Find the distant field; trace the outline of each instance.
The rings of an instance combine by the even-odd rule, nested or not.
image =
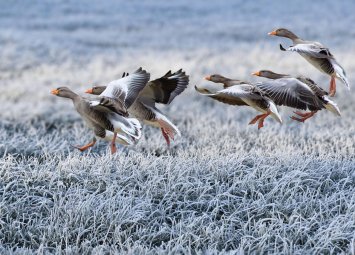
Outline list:
[[[259,1],[162,1],[98,1],[43,1],[38,2],[0,1],[0,254],[221,254],[355,254],[355,55],[353,26],[355,1],[279,1],[261,5]],[[302,74],[310,77],[327,90],[330,80],[296,54],[281,52],[277,43],[290,44],[284,39],[267,37],[267,32],[279,26],[288,27],[306,39],[319,40],[328,46],[346,70],[352,87],[350,93],[340,81],[335,99],[342,113],[342,118],[324,111],[302,124],[289,120],[292,110],[279,108],[285,123],[281,125],[268,118],[262,130],[247,124],[257,113],[253,109],[229,106],[198,95],[193,89],[194,85],[206,86],[203,76],[217,72],[228,77],[257,81],[250,73],[262,69],[270,69],[281,73]],[[159,129],[143,127],[144,136],[135,147],[118,147],[118,153],[112,156],[107,144],[103,140],[85,154],[75,150],[71,145],[83,145],[92,138],[92,132],[86,128],[70,101],[50,94],[51,89],[66,85],[81,94],[94,84],[104,84],[121,76],[122,72],[131,72],[141,66],[148,70],[155,79],[168,71],[183,68],[190,76],[190,87],[168,107],[160,107],[180,129],[182,135],[168,150]]]

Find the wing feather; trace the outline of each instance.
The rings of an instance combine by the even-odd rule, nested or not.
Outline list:
[[[329,49],[325,47],[318,43],[314,42],[308,42],[310,43],[306,43],[298,44],[291,46],[284,50],[289,51],[297,52],[303,54],[304,54],[311,57],[320,58],[334,58]]]
[[[115,99],[122,102],[126,108],[129,108],[136,99],[138,95],[148,82],[150,78],[150,74],[141,68],[140,68],[129,75],[117,80],[110,82],[104,91],[100,95],[100,97],[106,97]]]
[[[189,81],[189,76],[187,75],[181,69],[174,73],[168,72],[162,77],[155,80],[149,82],[147,86],[143,89],[139,96],[141,98],[145,97],[151,99],[157,103],[170,104],[174,98],[183,92],[187,88]]]
[[[308,86],[303,82],[295,78],[283,78],[264,82],[257,83],[256,86],[264,92],[274,101],[276,105],[282,105],[290,107],[304,110],[311,109],[320,109],[324,108],[323,103],[316,93]]]

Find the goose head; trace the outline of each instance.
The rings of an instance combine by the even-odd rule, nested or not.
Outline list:
[[[206,75],[205,80],[211,81],[215,83],[224,83],[230,80],[230,79],[227,78],[219,74],[213,74],[208,76],[207,77]]]
[[[106,86],[94,86],[91,88],[86,90],[85,93],[96,95],[100,95],[106,88]]]
[[[262,70],[258,71],[251,74],[253,75],[266,78],[273,79],[277,79],[285,77],[289,77],[289,75],[283,74],[279,74],[269,70]]]
[[[273,31],[268,33],[268,35],[283,37],[285,37],[291,39],[291,40],[298,39],[298,36],[294,34],[294,33],[287,29],[283,28],[279,28]]]
[[[247,84],[247,82],[240,80],[227,78],[219,74],[211,74],[213,75],[206,76],[205,79],[209,81],[211,81],[215,83],[222,83],[224,86],[224,88],[230,87],[236,85]]]
[[[51,94],[61,97],[74,99],[73,98],[77,95],[74,92],[67,87],[60,87],[56,89],[53,89],[51,92]]]

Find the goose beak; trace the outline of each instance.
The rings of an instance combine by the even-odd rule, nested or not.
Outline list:
[[[273,32],[269,32],[268,35],[272,35],[276,36],[277,35],[276,31],[271,31]]]
[[[51,94],[56,95],[58,95],[59,94],[59,90],[55,89],[54,88],[51,92]]]
[[[260,72],[258,71],[253,73],[252,74],[252,75],[259,76],[260,76]]]
[[[93,94],[93,89],[91,88],[92,89],[88,89],[84,92],[86,93],[91,94]]]
[[[211,76],[207,76],[206,75],[205,80],[211,81]]]

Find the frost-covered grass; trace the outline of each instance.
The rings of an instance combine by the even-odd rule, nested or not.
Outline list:
[[[265,67],[279,71],[308,74],[327,89],[329,81],[298,56],[284,54],[273,49],[254,49],[244,53],[238,50],[215,54],[202,50],[189,57],[175,53],[154,53],[136,56],[136,62],[151,71],[153,77],[157,77],[170,68],[184,67],[191,76],[191,86],[168,108],[162,108],[179,127],[183,135],[168,151],[159,130],[144,126],[144,136],[135,147],[120,149],[113,157],[104,141],[86,153],[79,153],[70,144],[85,144],[92,136],[73,109],[70,101],[49,95],[50,88],[67,85],[79,92],[93,83],[102,83],[136,67],[135,63],[123,60],[120,65],[107,64],[109,57],[96,58],[84,65],[69,63],[38,66],[4,80],[0,95],[2,106],[0,129],[0,253],[26,254],[31,253],[57,253],[76,254],[81,253],[104,254],[108,252],[139,254],[194,253],[215,254],[223,251],[230,254],[243,253],[315,254],[355,253],[355,159],[354,92],[348,93],[339,81],[336,99],[342,112],[341,119],[324,110],[303,125],[287,119],[291,110],[281,109],[285,124],[281,125],[272,120],[267,120],[262,130],[246,125],[257,113],[252,109],[229,106],[201,97],[194,92],[193,85],[203,83],[202,77],[215,71],[235,78],[250,79],[249,73]],[[355,85],[355,62],[341,50],[336,54],[348,71],[351,83]]]
[[[0,1],[0,254],[229,254],[355,254],[355,61],[354,34],[350,29],[354,23],[354,1],[281,1],[263,4],[258,1],[147,0],[143,1],[44,1]],[[342,113],[341,119],[324,110],[303,124],[293,122],[287,117],[293,112],[289,109],[279,108],[285,122],[282,126],[268,118],[262,130],[246,125],[257,113],[252,109],[229,106],[198,95],[193,89],[194,85],[206,86],[203,76],[217,72],[229,77],[256,81],[249,73],[262,69],[270,69],[280,73],[305,74],[328,90],[329,80],[296,54],[280,52],[278,44],[290,45],[287,40],[268,37],[266,33],[278,27],[287,27],[306,39],[318,40],[328,46],[347,72],[353,89],[349,92],[338,82],[336,101]],[[183,68],[190,76],[190,87],[169,106],[161,108],[181,130],[182,135],[168,150],[159,130],[144,126],[144,136],[135,147],[119,147],[118,154],[111,156],[107,143],[101,141],[89,151],[81,153],[73,148],[73,144],[83,145],[92,138],[92,132],[87,129],[69,101],[49,94],[50,90],[60,86],[68,86],[78,93],[95,84],[106,83],[141,66],[147,69],[155,79],[170,70]]]

